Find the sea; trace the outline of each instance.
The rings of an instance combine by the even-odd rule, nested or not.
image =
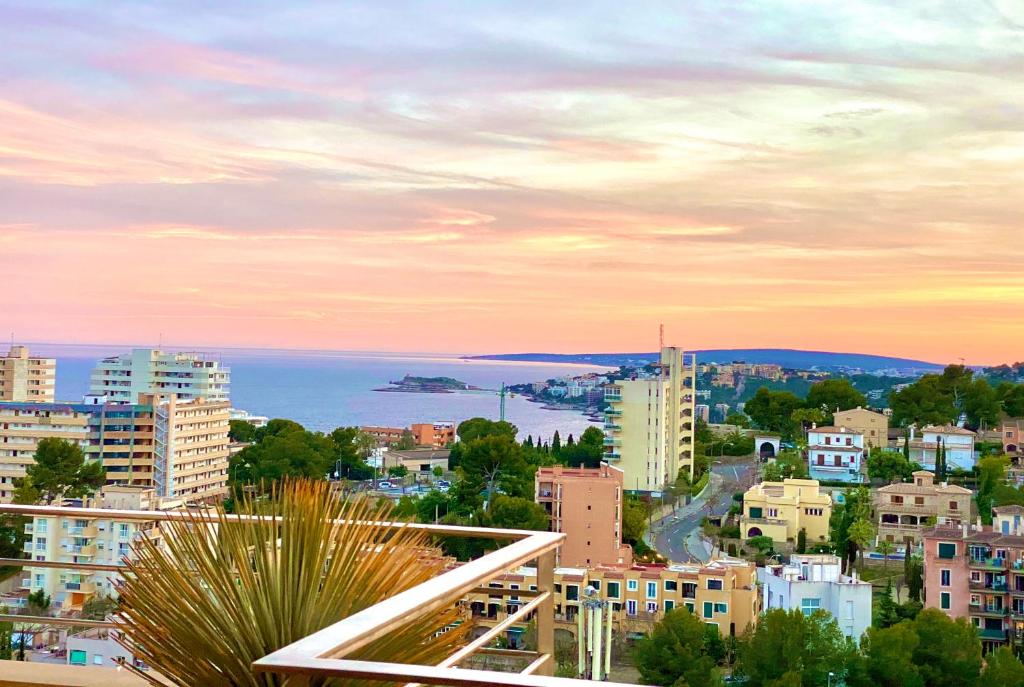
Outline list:
[[[469,360],[455,354],[390,353],[226,348],[204,348],[199,351],[213,357],[231,369],[230,393],[233,407],[258,415],[295,420],[310,430],[329,431],[337,427],[374,425],[404,427],[416,422],[453,421],[457,423],[470,417],[500,418],[500,385],[535,382],[568,375],[577,375],[608,368],[574,364]],[[129,351],[131,346],[43,344],[28,344],[33,354],[57,358],[56,399],[76,403],[88,392],[90,371],[99,358]],[[578,437],[593,422],[576,410],[547,410],[519,395],[505,397],[505,419],[518,427],[520,440],[529,436],[550,440],[556,429],[564,440],[570,433]],[[405,376],[451,377],[485,390],[443,394],[388,392],[373,391]],[[187,350],[180,347],[164,346],[163,351]]]

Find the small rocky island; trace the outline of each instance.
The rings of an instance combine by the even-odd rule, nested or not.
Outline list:
[[[456,379],[449,377],[421,377],[406,374],[401,380],[389,382],[390,386],[376,389],[374,391],[387,392],[426,393],[452,393],[456,391],[477,390],[478,388]]]

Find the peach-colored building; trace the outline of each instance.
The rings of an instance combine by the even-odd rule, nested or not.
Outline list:
[[[535,476],[536,501],[545,508],[550,518],[550,530],[567,534],[565,542],[557,553],[557,564],[563,566],[632,565],[632,548],[622,542],[623,492],[624,472],[603,462],[599,468],[568,468],[560,465],[539,468]]]
[[[410,427],[416,446],[427,447],[438,449],[443,449],[454,443],[456,430],[454,422],[446,421],[444,422],[422,423],[414,423]]]
[[[54,399],[56,360],[51,358],[31,357],[27,346],[13,345],[5,356],[0,357],[0,401],[52,403]]]

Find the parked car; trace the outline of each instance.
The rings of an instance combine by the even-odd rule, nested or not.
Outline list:
[[[435,486],[441,489],[445,489],[450,488],[451,484],[450,481],[444,480],[439,480],[435,482]]]
[[[396,487],[389,481],[381,481],[377,483],[377,489],[391,489]]]

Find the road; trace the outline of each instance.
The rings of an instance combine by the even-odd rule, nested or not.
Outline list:
[[[732,493],[743,491],[751,485],[754,472],[753,458],[737,460],[733,459],[728,463],[716,462],[712,467],[712,475],[709,486],[700,498],[696,498],[689,504],[678,509],[676,513],[653,523],[649,539],[656,550],[673,562],[706,561],[709,555],[699,544],[698,534],[701,521],[705,516],[726,514],[732,504]]]

